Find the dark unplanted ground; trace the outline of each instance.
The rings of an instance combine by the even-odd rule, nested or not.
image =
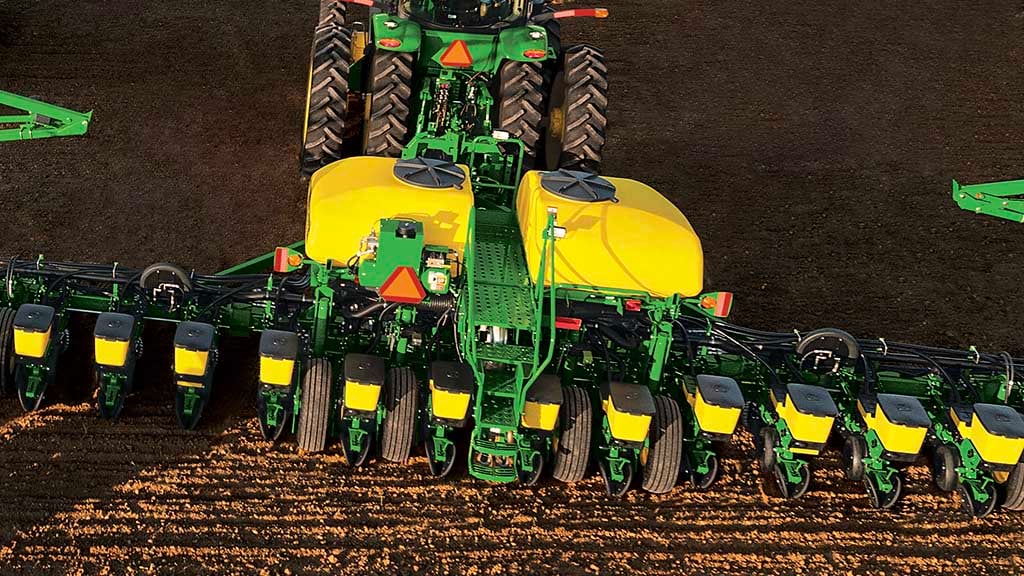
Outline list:
[[[713,287],[737,292],[737,321],[767,330],[840,326],[860,335],[1022,353],[1022,226],[959,212],[948,195],[952,176],[968,182],[1021,177],[1024,170],[1024,7],[1018,2],[862,2],[848,8],[804,0],[773,4],[613,0],[611,21],[570,23],[571,35],[605,48],[613,77],[611,131],[605,172],[644,180],[673,197],[702,236]],[[244,360],[222,371],[219,405],[201,432],[185,434],[172,426],[165,372],[154,366],[144,379],[149,388],[116,425],[96,420],[75,384],[42,413],[22,417],[12,400],[0,402],[0,565],[5,573],[256,573],[541,573],[900,572],[1019,573],[1024,517],[1004,514],[971,523],[955,516],[952,500],[930,488],[924,467],[911,467],[909,495],[893,514],[868,510],[858,487],[842,482],[834,458],[825,458],[807,499],[785,504],[764,493],[743,440],[728,452],[724,481],[706,496],[680,488],[664,498],[635,493],[624,500],[607,500],[593,478],[580,486],[494,487],[464,479],[436,484],[425,476],[425,462],[348,471],[337,454],[309,458],[259,442]],[[295,173],[314,1],[240,3],[0,0],[0,87],[97,114],[89,136],[0,146],[0,252],[137,265],[168,259],[210,272],[302,236],[305,192]]]

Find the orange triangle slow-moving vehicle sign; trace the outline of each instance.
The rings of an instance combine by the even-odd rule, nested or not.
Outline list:
[[[388,302],[393,302],[411,304],[418,304],[425,298],[426,293],[414,269],[407,266],[401,266],[396,268],[386,281],[381,286],[379,292],[382,299]]]
[[[453,41],[441,56],[439,60],[442,65],[446,67],[459,68],[465,68],[469,67],[474,63],[465,40],[458,39]]]

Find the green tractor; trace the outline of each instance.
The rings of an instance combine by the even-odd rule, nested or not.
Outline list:
[[[507,197],[512,190],[507,184],[526,168],[536,167],[599,170],[607,120],[607,69],[601,51],[586,45],[561,46],[559,21],[572,17],[607,17],[606,9],[553,10],[545,4],[523,0],[402,0],[396,4],[365,0],[323,2],[314,38],[301,168],[305,177],[333,161],[358,155],[412,158],[466,159],[481,182],[491,182],[489,193]],[[371,15],[366,23],[348,17],[347,3],[367,6]]]

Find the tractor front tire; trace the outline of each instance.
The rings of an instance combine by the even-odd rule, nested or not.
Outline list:
[[[297,442],[300,450],[315,453],[323,451],[326,446],[331,400],[332,374],[330,362],[325,359],[314,359],[308,368],[303,378],[298,419]]]
[[[366,118],[364,128],[364,154],[372,156],[399,157],[408,139],[411,107],[414,55],[410,53],[395,52],[376,49],[373,54]]]
[[[300,170],[303,177],[307,178],[323,166],[345,157],[344,141],[346,118],[348,110],[349,71],[352,61],[351,49],[352,37],[351,29],[339,24],[330,24],[316,28],[313,44]]]
[[[547,168],[552,171],[561,168],[599,173],[606,136],[608,97],[608,72],[603,55],[598,49],[585,45],[576,45],[566,49],[563,56],[562,65],[553,82],[550,97],[545,145],[545,157]]]
[[[544,78],[541,63],[508,61],[500,69],[499,78],[496,127],[500,130],[508,132],[511,137],[520,140],[524,147],[524,160],[528,168],[532,167],[538,155],[541,141],[543,116],[546,109],[546,99],[544,91]]]
[[[408,459],[414,441],[416,422],[418,385],[416,375],[411,368],[403,367],[390,370],[385,383],[385,414],[382,427],[381,454],[382,458],[390,462],[403,463]]]
[[[683,443],[683,424],[679,406],[673,399],[663,396],[655,396],[655,413],[651,424],[650,439],[645,462],[642,471],[642,487],[645,491],[657,494],[667,493],[677,484],[682,463]]]
[[[576,386],[567,386],[562,388],[563,400],[560,422],[560,433],[555,450],[552,476],[557,480],[567,483],[581,481],[585,475],[589,464],[593,415],[593,407],[585,390]]]

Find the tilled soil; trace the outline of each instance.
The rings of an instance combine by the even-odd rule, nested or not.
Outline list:
[[[952,176],[968,182],[1021,177],[1024,142],[1024,4],[1006,1],[832,4],[800,0],[770,3],[611,0],[612,20],[567,24],[571,35],[605,48],[612,74],[612,124],[605,172],[645,180],[675,199],[703,238],[712,286],[737,292],[737,321],[760,328],[801,330],[833,324],[866,336],[1021,353],[1021,225],[960,213],[948,196]],[[744,436],[725,451],[725,478],[705,495],[680,487],[664,497],[634,492],[621,501],[605,498],[596,477],[577,486],[493,487],[464,477],[438,483],[427,477],[425,461],[348,470],[337,451],[314,457],[261,441],[253,413],[251,342],[238,343],[237,360],[222,365],[214,407],[199,432],[182,432],[173,423],[166,355],[168,332],[148,329],[144,389],[117,424],[98,421],[89,406],[87,359],[68,362],[56,401],[40,413],[23,416],[13,400],[0,401],[0,573],[370,573],[491,574],[584,573],[1021,573],[1024,516],[1003,513],[975,522],[957,516],[954,499],[931,488],[925,466],[910,467],[906,500],[890,513],[870,510],[858,486],[843,481],[833,452],[820,460],[810,495],[784,503],[764,488]],[[0,146],[0,248],[5,254],[140,265],[168,259],[209,272],[302,236],[305,194],[296,169],[308,50],[317,2],[264,0],[248,3],[0,0],[0,87],[97,114],[89,136]]]

